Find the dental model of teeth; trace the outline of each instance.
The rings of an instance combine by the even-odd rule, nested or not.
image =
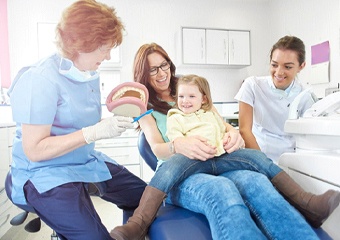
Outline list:
[[[149,93],[145,86],[139,83],[135,82],[126,82],[119,85],[112,90],[108,96],[106,101],[106,105],[108,110],[116,115],[127,116],[135,118],[135,117],[139,116],[147,111],[147,105]]]

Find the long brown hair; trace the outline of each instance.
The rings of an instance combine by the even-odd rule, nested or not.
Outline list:
[[[171,74],[170,83],[170,92],[171,96],[175,96],[176,92],[176,88],[177,78],[175,75],[176,68],[166,51],[159,45],[155,43],[151,43],[149,44],[145,44],[140,47],[135,56],[133,68],[134,81],[145,85],[149,92],[149,98],[148,109],[152,108],[156,111],[167,114],[167,112],[172,106],[166,102],[158,98],[156,92],[150,84],[149,80],[150,76],[149,72],[150,68],[149,63],[147,59],[148,55],[156,52],[163,56],[166,60],[166,61],[170,62],[170,70]]]

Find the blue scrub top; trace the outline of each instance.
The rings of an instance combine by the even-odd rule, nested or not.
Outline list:
[[[23,189],[24,184],[29,180],[33,183],[37,190],[42,193],[60,185],[70,182],[98,182],[107,180],[111,178],[111,174],[106,166],[105,161],[117,163],[104,154],[94,150],[94,143],[83,146],[59,157],[37,162],[33,162],[28,159],[23,151],[22,140],[22,133],[21,124],[33,124],[52,125],[51,132],[51,136],[65,135],[79,130],[84,127],[92,125],[100,121],[101,117],[100,88],[99,77],[91,81],[85,82],[81,82],[72,80],[59,73],[61,67],[60,63],[62,58],[59,55],[55,54],[33,65],[20,70],[13,83],[8,93],[10,97],[13,119],[17,124],[16,134],[13,145],[12,154],[13,158],[11,167],[13,188],[12,189],[12,199],[14,203],[21,204],[26,204]]]

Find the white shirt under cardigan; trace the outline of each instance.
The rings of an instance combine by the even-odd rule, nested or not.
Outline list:
[[[289,87],[285,90],[276,89],[270,76],[257,77],[253,76],[246,79],[235,97],[236,100],[246,103],[253,107],[253,122],[252,131],[262,151],[277,164],[281,154],[285,152],[293,152],[295,149],[295,140],[292,136],[284,132],[284,126],[285,122],[288,118],[289,110],[289,106],[299,93],[303,91],[302,85],[301,85],[296,78]],[[313,97],[307,94],[301,101],[298,108],[301,115],[315,102]]]

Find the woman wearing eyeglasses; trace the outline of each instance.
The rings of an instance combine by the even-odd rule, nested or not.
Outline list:
[[[195,174],[186,179],[177,186],[173,187],[166,199],[167,202],[205,215],[209,223],[213,239],[221,240],[228,239],[318,239],[313,231],[300,214],[283,199],[264,175],[248,171],[232,171],[219,176],[204,174]],[[154,153],[158,159],[158,166],[168,159],[183,157],[205,161],[213,158],[216,152],[214,148],[206,144],[206,139],[200,136],[195,136],[176,138],[175,142],[170,142],[166,136],[167,113],[175,103],[177,77],[175,75],[176,68],[163,48],[155,43],[150,43],[140,47],[135,57],[134,66],[134,81],[144,84],[149,92],[149,107],[155,110],[152,114],[139,120],[140,125]],[[110,232],[111,236],[117,240],[142,239],[146,235],[149,225],[153,220],[159,206],[166,195],[149,185],[144,192],[138,207],[126,225],[117,227]],[[231,139],[225,148],[229,154],[235,151],[245,143],[236,129],[228,124],[226,136]],[[248,202],[245,206],[242,196]],[[247,207],[252,211],[252,218]]]

